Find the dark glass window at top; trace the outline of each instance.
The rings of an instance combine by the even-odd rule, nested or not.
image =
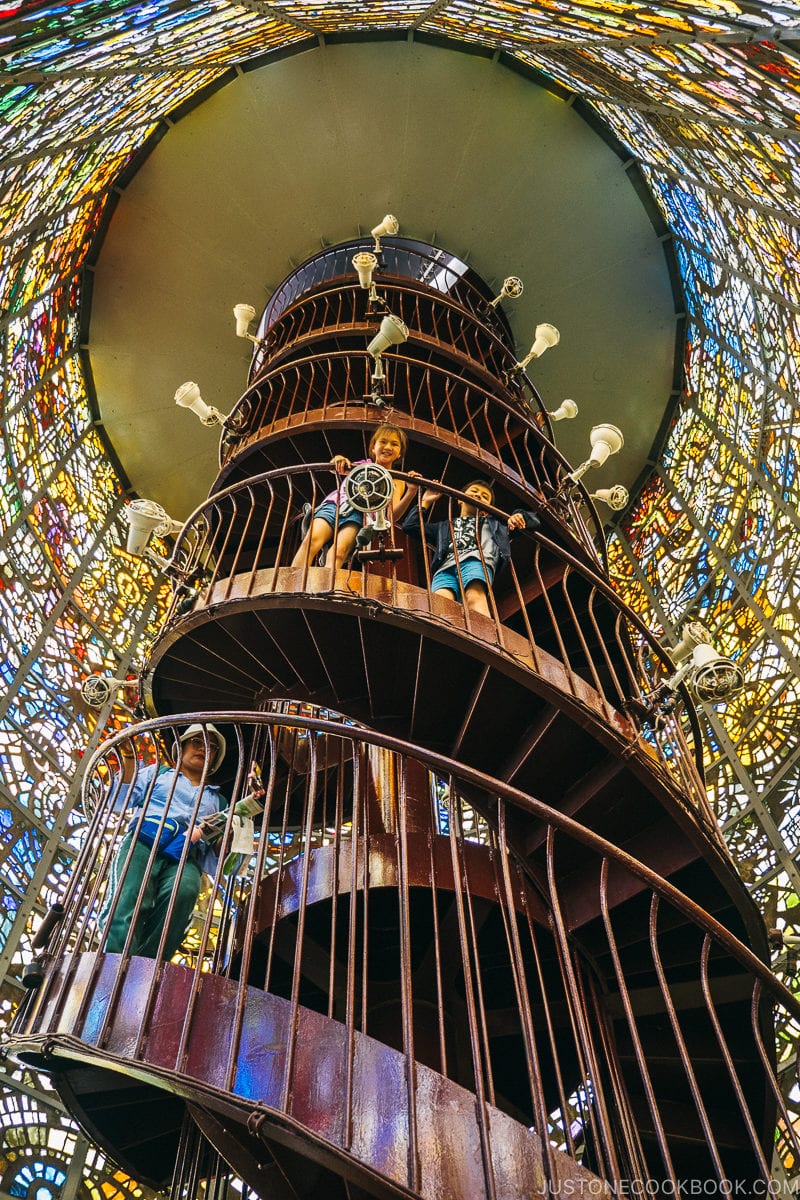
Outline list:
[[[402,278],[418,281],[431,289],[447,295],[483,321],[490,323],[513,351],[514,339],[504,313],[498,308],[490,307],[493,294],[483,279],[464,262],[450,253],[424,242],[408,239],[394,238],[382,241],[378,267],[373,277],[380,293],[381,277]],[[267,331],[302,294],[333,280],[349,277],[354,286],[358,286],[357,274],[351,260],[356,252],[373,251],[374,240],[364,238],[327,248],[304,263],[283,280],[269,301],[259,323],[258,336],[263,339]]]

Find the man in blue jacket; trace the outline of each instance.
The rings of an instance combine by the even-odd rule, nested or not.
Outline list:
[[[140,895],[142,903],[131,935],[129,954],[155,958],[174,893],[174,901],[161,957],[168,961],[183,942],[200,890],[202,873],[215,874],[217,863],[217,851],[205,840],[202,820],[217,813],[227,805],[220,788],[205,782],[198,798],[199,785],[219,768],[225,756],[226,744],[222,734],[211,724],[189,726],[179,738],[179,760],[176,767],[152,765],[139,769],[133,782],[123,782],[114,808],[144,808],[143,814],[134,816],[112,863],[102,923],[106,930],[105,950],[112,952],[122,952]],[[155,840],[159,843],[148,873],[148,869]],[[123,778],[131,779],[130,769]]]
[[[493,505],[494,493],[491,484],[484,480],[473,480],[463,490],[467,500],[459,500],[458,515],[449,520],[424,523],[424,538],[432,550],[432,570],[431,591],[456,600],[462,596],[469,612],[491,617],[487,592],[496,574],[510,559],[510,534],[525,529],[537,530],[541,524],[533,512],[517,508],[509,517],[507,523],[480,511],[476,505]],[[421,530],[421,512],[425,515],[440,497],[441,493],[428,488],[403,521],[402,527],[406,532],[419,534]]]

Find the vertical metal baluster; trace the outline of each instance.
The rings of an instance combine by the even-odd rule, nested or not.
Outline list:
[[[782,1116],[786,1135],[793,1149],[796,1161],[800,1161],[800,1141],[795,1131],[795,1125],[786,1105],[779,1083],[775,1076],[774,1070],[768,1053],[763,1042],[762,1032],[759,1026],[759,1008],[762,985],[760,980],[755,978],[751,1006],[751,1021],[755,1043],[764,1070],[764,1074]]]
[[[543,968],[533,918],[530,911],[528,892],[530,882],[519,863],[515,863],[517,883],[522,896],[528,936],[535,964],[539,1000],[544,1014],[548,1044],[550,1048],[559,1099],[559,1104],[566,1146],[571,1157],[576,1158],[576,1150],[568,1117],[567,1098],[560,1063],[561,1052],[559,1046],[544,977]],[[576,1050],[576,1056],[580,1064],[580,1051],[579,1046]],[[535,1079],[531,1084],[532,1088],[537,1085]],[[528,988],[529,1000],[530,1005],[530,988]]]
[[[756,1157],[761,1167],[763,1180],[769,1180],[771,1170],[764,1157],[758,1134],[754,1126],[733,1059],[717,1015],[711,992],[708,970],[708,959],[712,941],[711,935],[707,933],[704,938],[701,954],[701,984],[706,1007],[731,1083],[734,1093]]]
[[[238,541],[234,551],[233,559],[228,569],[228,575],[225,590],[225,600],[230,597],[243,549],[253,517],[255,500],[252,484],[248,484],[244,490],[249,500],[249,506],[245,516],[243,529],[239,533]]]
[[[362,811],[366,804],[365,792],[368,785],[368,770],[365,765],[365,748],[363,742],[354,743],[353,764],[352,838],[347,958],[346,1003],[347,1056],[345,1090],[345,1111],[344,1148],[348,1149],[352,1145],[353,1133],[353,1108],[355,1044],[356,965],[358,873],[359,846]]]
[[[504,800],[498,800],[497,815],[497,843],[494,856],[495,876],[499,859],[498,899],[505,928],[507,945],[522,1031],[532,1108],[541,1144],[542,1161],[546,1180],[551,1187],[556,1183],[557,1177],[550,1140],[548,1114],[542,1087],[542,1073],[537,1049],[528,987],[517,922],[516,904],[509,868],[509,851],[506,839],[506,806]]]
[[[475,1109],[480,1139],[483,1168],[488,1200],[495,1200],[496,1194],[490,1139],[490,1127],[480,1032],[475,990],[475,984],[464,894],[467,889],[467,884],[462,871],[462,854],[456,829],[457,819],[456,815],[460,800],[453,775],[449,779],[449,838],[461,956],[475,1087]]]
[[[226,1091],[233,1091],[237,1072],[239,1047],[248,997],[250,969],[253,945],[256,934],[255,923],[260,893],[260,885],[264,875],[264,864],[268,848],[268,833],[276,785],[277,751],[274,728],[266,726],[266,741],[269,763],[269,772],[264,784],[265,795],[263,800],[264,808],[260,820],[260,834],[253,869],[251,892],[247,906],[243,927],[238,937],[241,947],[236,999],[236,1013],[226,1072]],[[251,762],[258,761],[255,746]]]
[[[417,1084],[413,1016],[413,992],[408,859],[406,784],[406,760],[395,754],[391,754],[392,775],[399,785],[396,792],[398,805],[395,845],[398,870],[398,892],[400,931],[400,958],[401,1004],[403,1028],[403,1046],[408,1112],[407,1186],[416,1194],[420,1188],[420,1170],[416,1099]]]
[[[433,940],[437,1002],[440,1063],[440,1073],[447,1078],[446,1016],[444,1005],[441,952],[441,934],[438,907],[439,888],[437,883],[436,854],[435,847],[440,833],[438,803],[433,774],[428,773],[429,789],[433,819],[432,823],[433,835],[428,835],[429,861],[429,876],[433,923]]]
[[[213,542],[209,545],[209,551],[213,556],[213,564],[211,568],[210,576],[206,584],[202,601],[203,605],[210,605],[212,595],[219,573],[221,563],[226,551],[232,532],[233,523],[235,518],[235,499],[228,495],[224,499],[209,505],[209,526],[214,528]],[[216,542],[220,531],[225,528],[222,548],[217,549]],[[223,504],[231,510],[231,516],[226,519],[223,512]]]
[[[303,857],[301,887],[297,912],[298,916],[294,959],[292,968],[290,1032],[286,1053],[285,1065],[280,1104],[281,1110],[288,1114],[290,1110],[299,1017],[299,995],[301,978],[311,854],[312,854],[313,825],[318,786],[317,739],[309,733],[309,760],[305,818],[302,833],[302,851]]]
[[[569,1007],[570,1017],[576,1036],[576,1045],[582,1049],[584,1078],[593,1086],[592,1111],[596,1118],[598,1150],[604,1154],[606,1176],[613,1185],[621,1181],[615,1142],[604,1096],[600,1083],[601,1075],[586,1010],[579,1001],[582,994],[573,962],[570,944],[556,884],[556,876],[554,846],[554,828],[548,825],[547,836],[547,880],[557,949],[559,953],[561,973],[571,1002]]]
[[[608,1072],[611,1093],[616,1106],[617,1119],[622,1128],[622,1140],[617,1139],[617,1152],[621,1158],[623,1150],[627,1155],[626,1170],[630,1178],[646,1179],[648,1174],[646,1158],[639,1133],[633,1119],[633,1107],[623,1075],[612,1030],[607,1017],[605,997],[599,993],[594,977],[579,975],[580,995],[585,1008],[595,1014],[598,1037],[602,1059]]]
[[[339,752],[336,777],[336,787],[334,821],[334,858],[331,913],[328,1008],[328,1019],[336,1019],[336,961],[337,939],[337,921],[339,904],[341,860],[343,852],[344,798],[346,756],[344,739],[339,738],[337,742]],[[351,843],[351,849],[354,853],[356,848]],[[351,740],[350,744],[352,752],[353,744]]]
[[[582,627],[582,623],[575,608],[570,592],[570,582],[574,574],[570,564],[566,562],[561,578],[561,589],[571,624],[586,663],[586,668],[593,684],[600,697],[605,700],[602,684],[598,673]],[[569,670],[580,677],[581,673],[576,666],[572,666],[572,660],[568,658],[566,664]],[[607,718],[611,718],[612,714],[607,704],[603,704]],[[578,583],[583,585],[583,577],[578,573]]]
[[[261,485],[267,496],[267,505],[257,546],[254,555],[249,579],[246,590],[248,596],[252,594],[258,572],[266,566],[262,558],[264,544],[269,523],[271,519],[275,502],[275,495],[272,480],[268,478]],[[284,515],[279,542],[275,555],[272,584],[274,589],[275,579],[275,571],[280,563],[287,523],[289,506],[287,502]],[[291,476],[288,481],[290,491],[292,484]]]
[[[273,873],[274,883],[274,893],[265,968],[264,991],[270,991],[271,979],[271,970],[275,947],[276,930],[279,917],[281,893],[284,885],[286,866],[286,839],[288,827],[288,818],[291,801],[292,786],[295,781],[296,771],[295,767],[296,759],[297,738],[293,737],[291,757],[283,794],[283,810],[281,818],[280,843],[277,865]],[[304,806],[308,804],[308,794],[304,798]],[[306,781],[306,794],[308,787],[308,781]]]
[[[675,1173],[667,1137],[663,1125],[644,1051],[641,1042],[610,917],[608,902],[608,858],[603,858],[601,868],[600,900],[603,920],[620,996],[637,1065],[647,1101],[648,1110],[653,1121],[656,1138],[666,1173],[675,1190],[673,1194],[678,1194],[678,1181]]]
[[[661,959],[658,942],[658,920],[659,898],[655,892],[651,896],[649,927],[650,947],[654,965],[665,1008],[673,1033],[678,1051],[702,1128],[718,1180],[722,1182],[724,1178],[724,1170],[688,1050],[686,1046]]]

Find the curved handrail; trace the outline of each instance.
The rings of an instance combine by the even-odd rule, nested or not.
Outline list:
[[[425,388],[410,386],[410,372],[419,370],[423,378],[446,385],[453,377],[440,365],[407,358],[400,353],[392,356],[392,370],[408,375],[407,407],[386,403],[374,416],[384,420],[398,420],[413,431],[417,421],[435,431],[438,437],[454,435],[462,445],[471,442],[477,451],[488,449],[497,460],[499,469],[514,469],[524,484],[530,477],[545,496],[554,496],[572,468],[531,410],[459,379],[458,386],[465,389],[463,414],[457,420],[445,388],[435,405]],[[350,419],[351,410],[357,411],[359,420],[365,421],[367,400],[362,390],[353,398],[337,395],[331,400],[326,392],[315,404],[303,373],[319,371],[319,354],[295,358],[260,376],[241,397],[230,416],[234,422],[240,405],[248,411],[248,429],[231,430],[221,445],[220,466],[229,468],[242,452],[248,453],[254,444],[270,437],[274,424],[282,435],[288,422],[319,413],[321,421],[339,421]],[[606,554],[601,522],[582,482],[559,494],[558,506],[551,511],[554,518],[563,524],[568,535],[576,537],[591,556],[605,564]],[[346,351],[331,351],[322,356],[328,381],[334,365],[350,365],[354,356]],[[271,403],[273,383],[281,398],[289,391],[288,407],[283,407],[267,421],[259,413]],[[506,434],[511,423],[521,426],[523,445],[517,449]],[[368,388],[368,356],[364,350],[364,388]],[[286,388],[286,378],[292,373],[298,378],[294,388]],[[513,466],[504,460],[503,451],[514,460]],[[536,452],[528,446],[528,437],[533,438]],[[583,509],[594,519],[587,522]],[[581,498],[576,502],[572,491]]]
[[[757,977],[770,994],[800,1020],[800,999],[775,977],[768,966],[723,925],[657,872],[570,816],[504,782],[449,757],[390,735],[361,726],[343,729],[342,723],[296,713],[286,714],[229,710],[199,712],[154,718],[138,723],[135,729],[137,735],[197,723],[269,726],[300,730],[364,743],[419,762],[436,775],[454,778],[486,795],[506,801],[514,808],[571,837],[600,856],[619,863],[722,945]],[[131,740],[132,728],[115,732],[94,751],[85,771],[86,787],[95,768],[121,745]]]
[[[358,291],[351,278],[337,278],[331,284],[299,295],[281,314],[280,320],[273,323],[251,373],[253,384],[263,378],[267,353],[271,364],[276,356],[284,357],[293,347],[305,341],[335,334],[366,334],[367,340],[386,311],[392,311],[409,325],[415,344],[434,345],[453,352],[507,387],[517,379],[520,385],[525,378],[542,418],[549,426],[549,420],[538,392],[527,376],[512,374],[516,365],[516,351],[496,330],[486,323],[487,312],[469,312],[475,325],[465,326],[463,307],[448,296],[437,293],[423,293],[395,277],[382,281],[381,311],[358,312]],[[431,305],[430,328],[420,329],[416,307],[421,299]],[[331,301],[348,297],[347,320],[342,321],[342,304],[332,313]],[[465,328],[471,329],[475,344],[471,352],[456,343],[465,341]],[[479,339],[485,340],[491,360],[498,359],[492,370],[487,365],[487,355],[481,352]],[[317,319],[307,319],[309,308],[315,310],[320,304],[323,312]],[[449,322],[450,317],[457,319],[456,329]],[[442,336],[442,322],[449,337]]]
[[[527,557],[516,551],[501,583],[506,597],[500,601],[489,588],[490,624],[477,623],[468,609],[444,607],[431,590],[432,573],[427,552],[422,554],[424,573],[415,585],[428,595],[427,619],[450,624],[457,616],[469,637],[492,638],[502,655],[514,628],[520,637],[519,651],[531,655],[544,652],[561,662],[569,681],[574,676],[586,682],[614,711],[628,713],[672,673],[672,662],[639,616],[625,606],[607,579],[541,532],[526,532],[519,540],[533,548]],[[223,489],[198,506],[179,535],[167,571],[197,581],[192,593],[180,583],[165,618],[165,630],[185,611],[229,598],[235,580],[238,596],[257,594],[263,586],[257,572],[268,568],[270,592],[282,590],[278,569],[292,565],[293,524],[305,499],[315,508],[337,477],[330,463],[274,469]],[[677,715],[645,737],[658,754],[663,769],[692,797],[694,807],[710,829],[717,830],[702,783],[702,746],[699,722],[686,688],[679,691],[692,745],[690,749]],[[414,485],[435,487],[451,506],[465,497],[456,488],[397,471],[396,477]],[[382,606],[403,605],[396,588],[404,577],[396,563],[391,568],[392,591],[364,595]],[[335,591],[338,585],[334,569],[324,567],[325,574],[315,576],[315,591]],[[293,575],[292,589],[307,590],[309,565]],[[506,521],[508,514],[490,505],[476,505],[484,513]],[[558,564],[560,591],[557,598],[547,564]],[[614,629],[607,629],[609,613],[615,613]],[[421,533],[428,518],[420,511]],[[356,578],[369,579],[369,566]],[[266,537],[268,525],[274,531],[271,540]]]
[[[698,1141],[713,1163],[762,1178],[773,1106],[784,1116],[770,1042],[771,1005],[799,1020],[800,1004],[738,936],[662,875],[593,828],[503,781],[397,737],[295,712],[208,711],[153,719],[115,734],[91,757],[85,789],[99,786],[98,800],[64,901],[65,917],[47,954],[59,962],[13,1031],[26,1053],[43,1045],[102,1065],[137,1061],[142,1078],[207,1083],[240,1099],[238,1055],[242,1037],[248,1079],[264,1067],[266,1106],[321,1131],[313,1116],[292,1107],[293,1083],[308,1079],[309,1063],[298,1057],[297,1028],[306,1046],[325,1016],[344,1047],[365,1033],[373,1038],[373,1064],[386,1052],[405,1081],[395,1109],[413,1138],[418,1117],[417,1063],[465,1089],[464,1100],[494,1154],[505,1144],[492,1107],[498,1105],[538,1135],[546,1179],[560,1178],[559,1149],[580,1161],[580,1140],[590,1143],[589,1169],[612,1181],[673,1175],[642,1153],[642,1136],[655,1140],[663,1164],[682,1154],[680,1174],[696,1171]],[[189,724],[212,722],[227,735],[233,788],[218,864],[186,966],[157,971],[128,948],[105,951],[100,906],[113,887],[112,844],[123,827],[115,804],[124,757],[148,762]],[[767,950],[747,894],[717,847],[709,842],[695,864],[707,872],[696,882],[710,903]],[[254,761],[263,766],[265,791],[256,844],[247,867],[226,881],[222,863],[231,833],[231,814]],[[225,1022],[224,1050],[204,1055],[203,1038],[217,1002]],[[649,1088],[648,1113],[635,1097],[649,1082],[649,1055],[671,1069]],[[281,1010],[266,1057],[251,1030]],[[350,1107],[359,1096],[352,1071],[341,1077],[342,1103]],[[730,1071],[733,1090],[718,1111],[719,1074]],[[753,1143],[744,1162],[730,1128]],[[668,1014],[675,1037],[667,1046],[661,1033]],[[511,1043],[520,1068],[507,1075]],[[277,1079],[273,1067],[278,1046],[283,1052]],[[670,1120],[678,1096],[683,1120]],[[158,1036],[168,1009],[169,1037]],[[136,999],[118,1021],[123,999]],[[453,1042],[453,1019],[463,1035]]]
[[[459,302],[476,315],[484,311],[492,297],[484,281],[466,264],[452,255],[429,244],[410,239],[386,238],[381,241],[383,265],[380,274],[391,274],[415,280],[438,293],[458,295]],[[359,250],[372,249],[372,244],[368,239],[360,238],[330,247],[315,255],[290,273],[272,294],[259,323],[259,336],[263,335],[294,300],[308,289],[340,276],[356,279],[351,257]],[[496,309],[491,309],[498,323],[510,337],[510,330],[503,314]]]

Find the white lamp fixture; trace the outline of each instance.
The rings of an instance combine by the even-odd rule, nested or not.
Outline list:
[[[352,260],[352,264],[358,274],[360,287],[368,291],[368,312],[374,311],[374,305],[381,305],[384,311],[388,307],[378,294],[373,275],[379,264],[377,256],[369,251],[363,251],[355,254]]]
[[[358,274],[360,286],[367,290],[373,288],[373,273],[378,265],[378,260],[375,254],[368,251],[362,251],[355,254],[352,260],[352,264]]]
[[[378,332],[369,344],[367,348],[369,354],[376,359],[387,349],[391,346],[403,343],[408,339],[409,333],[408,328],[402,320],[393,314],[389,314],[383,318]]]
[[[579,411],[578,406],[574,400],[567,398],[560,404],[556,410],[547,413],[551,420],[557,422],[566,419],[573,419],[577,416]]]
[[[408,328],[401,319],[393,314],[389,314],[383,318],[378,332],[367,347],[368,353],[374,358],[374,367],[371,375],[372,391],[368,398],[379,407],[385,407],[385,402],[387,395],[385,391],[386,377],[383,367],[382,354],[389,346],[401,344],[407,340],[409,333]]]
[[[504,298],[517,299],[523,294],[524,288],[523,282],[516,276],[510,276],[503,280],[500,293],[490,303],[492,307],[496,307]]]
[[[701,703],[711,703],[723,701],[730,698],[744,687],[745,677],[742,668],[731,659],[719,655],[712,645],[704,643],[696,646],[692,652],[692,670],[690,685],[696,699]]]
[[[610,456],[620,451],[624,444],[624,439],[620,430],[616,426],[606,423],[591,428],[590,436],[591,453],[589,458],[565,478],[576,483],[590,468],[602,466]]]
[[[160,536],[171,535],[180,531],[183,527],[181,522],[173,520],[160,505],[153,501],[145,499],[138,499],[129,503],[122,512],[122,517],[129,523],[129,529],[126,546],[127,552],[140,557],[144,552],[149,538],[156,533]]]
[[[681,663],[689,657],[697,646],[710,643],[711,634],[706,625],[698,620],[691,620],[684,624],[680,640],[669,652],[671,656],[676,662]]]
[[[227,417],[214,407],[208,405],[203,401],[197,384],[189,381],[182,384],[177,390],[174,397],[176,405],[189,409],[194,412],[205,426],[210,427],[218,424],[222,426]]]
[[[123,688],[128,688],[138,690],[138,685],[136,679],[121,679],[95,674],[87,677],[83,682],[80,689],[82,698],[87,705],[93,708],[100,709],[107,703],[113,693]]]
[[[745,676],[741,667],[731,659],[721,656],[710,642],[711,634],[701,621],[690,621],[684,626],[680,640],[674,648],[663,647],[679,665],[677,671],[644,699],[645,709],[648,719],[660,719],[672,711],[677,700],[678,685],[685,682],[697,703],[718,703],[728,700],[745,686]]]
[[[259,339],[250,333],[250,326],[256,316],[256,311],[254,307],[248,304],[241,303],[234,306],[233,312],[235,317],[236,327],[236,336],[243,339],[248,339],[256,345],[260,347]]]
[[[590,495],[591,500],[601,501],[614,511],[622,511],[627,505],[629,501],[629,491],[622,485],[615,485],[610,488],[604,489],[599,489]]]
[[[551,324],[543,323],[536,326],[534,341],[528,354],[519,362],[515,364],[515,369],[524,371],[532,359],[538,358],[548,349],[557,345],[560,340],[560,332]]]
[[[391,214],[386,214],[380,223],[371,230],[371,236],[375,239],[374,250],[376,255],[380,254],[381,249],[380,242],[381,237],[397,235],[399,228],[399,223],[396,217]]]
[[[679,683],[685,679],[696,700],[701,703],[721,702],[730,698],[745,686],[745,677],[742,668],[731,659],[721,656],[710,641],[711,633],[701,621],[690,621],[684,626],[681,638],[677,645],[669,652],[675,661],[681,664],[675,673],[664,686],[674,693]]]

